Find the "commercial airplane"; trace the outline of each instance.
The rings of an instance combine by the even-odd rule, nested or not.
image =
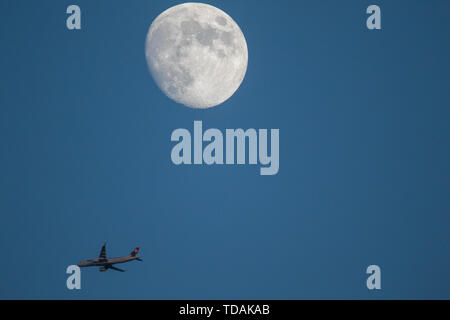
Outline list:
[[[136,247],[128,256],[117,257],[113,258],[106,258],[106,242],[103,246],[102,246],[100,254],[98,258],[87,260],[82,261],[76,265],[80,266],[78,267],[83,267],[98,266],[100,272],[106,271],[106,270],[110,269],[122,272],[126,271],[113,266],[115,264],[125,263],[134,260],[142,261],[142,259],[137,255],[140,247]]]

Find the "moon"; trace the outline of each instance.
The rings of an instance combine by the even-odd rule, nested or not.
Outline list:
[[[243,80],[246,72],[248,61],[248,52],[246,40],[241,30],[237,24],[228,14],[213,6],[200,3],[186,3],[171,7],[160,14],[152,23],[147,34],[145,47],[146,59],[153,78],[158,86],[168,97],[177,102],[193,108],[208,108],[216,106],[230,98],[239,87]]]

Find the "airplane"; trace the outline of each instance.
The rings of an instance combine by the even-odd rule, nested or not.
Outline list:
[[[106,255],[106,241],[101,249],[99,257],[97,258],[82,261],[76,265],[79,267],[87,267],[96,266],[100,267],[99,269],[100,273],[109,269],[116,270],[116,271],[125,272],[125,270],[112,266],[115,264],[125,263],[134,260],[142,261],[141,257],[138,256],[139,247],[137,247],[127,256],[118,257],[112,258],[107,258]]]

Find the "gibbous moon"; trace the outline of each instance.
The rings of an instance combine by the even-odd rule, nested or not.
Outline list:
[[[170,8],[163,12],[154,20],[149,29],[146,39],[146,58],[151,73],[159,88],[170,98],[177,102],[193,108],[209,108],[220,104],[232,96],[242,82],[246,72],[248,60],[248,52],[245,37],[237,24],[231,17],[221,10],[210,5],[199,3],[185,3]]]

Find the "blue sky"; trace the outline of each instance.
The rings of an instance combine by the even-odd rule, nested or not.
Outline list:
[[[248,42],[249,62],[246,76],[238,91],[221,106],[206,110],[189,109],[168,99],[156,86],[148,71],[144,51],[145,35],[155,16],[181,1],[15,1],[0,3],[1,71],[0,100],[0,253],[0,298],[67,299],[249,299],[450,298],[450,147],[449,44],[448,1],[207,1],[230,15],[238,23]],[[280,128],[280,172],[274,176],[259,176],[259,166],[174,166],[170,159],[170,133],[177,128],[192,128],[194,120],[202,120],[204,128]],[[123,265],[128,272],[98,272],[95,268],[82,270],[82,290],[70,291],[65,287],[67,266],[98,255],[102,242],[108,241],[108,256],[126,255],[139,244],[144,261]],[[68,31],[65,26],[67,5],[77,3],[82,9],[82,31]],[[377,3],[382,9],[382,30],[370,31],[365,27],[366,7]],[[382,291],[368,291],[365,285],[367,265],[378,264],[382,272]]]

